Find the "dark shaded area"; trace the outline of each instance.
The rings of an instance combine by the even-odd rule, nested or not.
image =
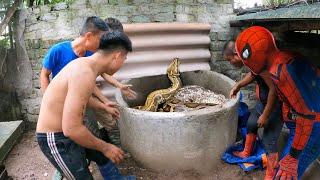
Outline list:
[[[7,121],[11,121],[19,119],[22,119],[21,110],[21,106],[18,100],[18,98],[13,84],[15,75],[13,71],[12,72],[12,67],[15,66],[14,62],[16,58],[15,57],[15,51],[11,49],[7,50],[6,49],[6,48],[0,46],[0,55],[1,53],[0,62],[0,122]]]
[[[20,112],[21,106],[17,98],[17,96],[15,92],[8,92],[1,90],[0,91],[0,122],[7,121],[11,121],[19,119],[22,119],[21,110]]]
[[[307,60],[318,67],[320,67],[320,60],[319,62],[320,56],[320,51],[319,53],[320,45],[320,34],[311,33],[307,32],[302,32],[288,31],[281,34],[281,37],[277,42],[278,47],[283,50],[288,50],[295,51],[301,54],[306,57]],[[319,29],[318,32],[320,32]]]

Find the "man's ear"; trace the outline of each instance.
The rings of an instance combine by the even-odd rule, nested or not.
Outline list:
[[[86,39],[90,39],[93,35],[93,33],[91,32],[86,32],[84,35],[84,36]]]
[[[116,60],[120,58],[121,54],[121,51],[115,51],[114,54]]]

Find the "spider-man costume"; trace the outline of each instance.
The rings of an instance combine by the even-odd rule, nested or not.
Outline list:
[[[289,154],[284,157],[279,163],[280,167],[276,177],[298,178],[298,160],[303,158],[299,156],[304,149],[308,141],[316,141],[311,138],[320,138],[320,129],[318,124],[320,121],[320,82],[319,69],[311,65],[300,56],[290,52],[281,51],[277,49],[273,36],[269,30],[259,26],[254,26],[245,30],[237,37],[236,44],[236,51],[243,62],[254,74],[258,74],[265,70],[269,71],[279,98],[283,103],[283,119],[287,122],[295,123],[295,132],[292,133],[293,139]],[[313,148],[308,148],[303,152],[304,156],[309,156],[310,162],[305,162],[303,166],[307,166],[320,155],[320,143],[316,146],[307,144]],[[304,173],[300,169],[307,169],[299,167],[299,177]]]

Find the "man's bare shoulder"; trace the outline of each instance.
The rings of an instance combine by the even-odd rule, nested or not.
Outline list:
[[[95,73],[88,63],[79,58],[76,63],[75,61],[68,69],[68,80],[74,84],[81,84],[90,85],[95,83],[96,75]]]
[[[69,72],[71,73],[70,75],[78,77],[83,77],[94,78],[95,74],[92,68],[88,62],[89,61],[88,58],[84,57],[82,57],[73,62],[72,66],[70,66]]]

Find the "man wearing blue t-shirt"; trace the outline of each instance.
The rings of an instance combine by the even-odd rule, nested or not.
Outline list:
[[[67,41],[61,42],[52,46],[46,55],[43,61],[43,66],[41,71],[40,78],[41,91],[43,94],[50,82],[50,75],[52,75],[52,79],[70,62],[80,57],[85,57],[90,56],[96,51],[99,46],[100,40],[101,35],[109,30],[108,26],[103,20],[96,16],[92,16],[87,18],[83,27],[80,33],[80,36],[72,41]],[[93,96],[90,98],[96,108],[103,110],[107,112],[115,118],[119,118],[119,112],[117,108],[117,103],[111,101],[106,98],[101,92],[98,87],[94,88]],[[130,89],[128,85],[125,85],[119,82],[109,75],[104,73],[104,78],[113,85],[121,89],[122,92],[129,98],[135,98],[136,95],[135,92]],[[87,127],[92,133],[98,137],[101,135],[98,130],[97,123],[92,121],[93,111],[89,107],[85,114],[84,120]]]

